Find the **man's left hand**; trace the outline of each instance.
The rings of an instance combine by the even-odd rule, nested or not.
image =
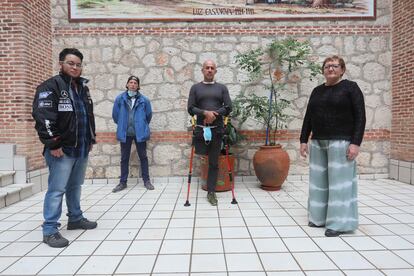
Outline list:
[[[350,144],[347,151],[346,156],[347,154],[347,159],[350,160],[354,160],[357,156],[359,153],[359,149],[360,147],[354,144]]]

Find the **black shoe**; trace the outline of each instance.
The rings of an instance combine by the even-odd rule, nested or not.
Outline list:
[[[47,244],[51,247],[56,248],[60,248],[68,246],[69,242],[69,241],[62,236],[58,231],[57,233],[50,235],[44,235],[43,238],[43,242]]]
[[[113,188],[112,192],[115,193],[120,191],[126,188],[127,186],[127,184],[121,183],[120,183],[114,188]]]
[[[149,190],[154,190],[154,186],[151,184],[150,180],[146,180],[145,182],[144,180],[144,187]]]
[[[324,227],[326,225],[323,225],[319,226],[311,222],[309,222],[308,225],[309,227],[320,228]]]
[[[346,232],[337,231],[329,229],[328,228],[325,232],[325,236],[328,237],[336,237],[340,235],[345,233]]]
[[[67,229],[67,230],[84,229],[93,229],[97,227],[97,222],[92,222],[85,218],[82,218],[81,220],[73,222],[68,222]]]

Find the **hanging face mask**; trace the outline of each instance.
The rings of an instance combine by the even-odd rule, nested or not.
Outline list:
[[[212,139],[212,135],[211,128],[209,127],[204,127],[203,130],[203,135],[205,142],[210,142]]]
[[[131,97],[135,97],[137,95],[137,91],[129,91],[128,89],[128,96]]]

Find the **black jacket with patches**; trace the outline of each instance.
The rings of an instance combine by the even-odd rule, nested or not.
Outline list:
[[[78,119],[76,115],[74,100],[70,87],[71,77],[61,73],[43,82],[37,87],[32,108],[32,115],[36,122],[35,126],[40,140],[48,149],[57,149],[63,146],[74,147],[77,145]],[[93,104],[87,85],[88,80],[80,77],[77,81],[82,87],[83,92],[82,94],[88,116],[90,135],[92,143],[96,143],[95,122],[93,111]]]

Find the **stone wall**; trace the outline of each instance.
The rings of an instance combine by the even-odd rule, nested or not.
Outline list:
[[[99,144],[93,149],[88,170],[88,177],[103,178],[116,178],[119,174],[120,150],[113,133],[116,127],[111,118],[112,103],[117,94],[124,89],[126,80],[130,74],[139,75],[143,93],[151,99],[154,113],[151,125],[153,136],[148,145],[151,176],[187,175],[190,149],[188,129],[189,117],[186,111],[188,92],[192,84],[201,80],[201,64],[207,58],[213,58],[218,64],[217,80],[227,85],[233,98],[245,90],[261,94],[267,94],[263,84],[245,84],[246,76],[238,70],[234,62],[234,56],[242,51],[266,44],[273,39],[279,39],[289,36],[310,41],[315,57],[321,62],[327,55],[338,54],[344,57],[348,68],[346,77],[357,82],[365,94],[367,115],[367,134],[358,160],[360,173],[381,174],[388,173],[389,143],[389,131],[391,127],[390,96],[391,56],[390,0],[377,0],[377,19],[373,21],[228,22],[132,23],[69,23],[67,17],[67,0],[52,1],[53,51],[56,61],[58,52],[65,47],[77,47],[84,53],[86,66],[83,74],[91,80],[90,85],[92,96],[94,100]],[[322,77],[313,81],[306,80],[307,72],[296,72],[303,80],[290,86],[290,93],[285,95],[294,102],[288,113],[293,116],[288,125],[288,130],[278,137],[287,150],[291,159],[291,174],[307,174],[307,162],[298,156],[298,134],[308,98],[313,87],[322,82]],[[261,132],[255,121],[248,121],[244,128],[250,133],[249,139],[234,148],[237,158],[236,171],[237,175],[253,175],[252,156],[263,140],[255,138],[254,132]],[[131,176],[139,175],[135,150],[132,155]]]

